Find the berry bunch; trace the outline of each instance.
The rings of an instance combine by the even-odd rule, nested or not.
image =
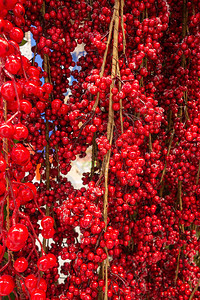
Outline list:
[[[110,299],[116,300],[167,299],[191,300],[200,298],[199,283],[199,229],[200,205],[199,201],[200,149],[200,80],[200,35],[199,31],[200,11],[199,1],[141,0],[100,0],[96,1],[76,0],[0,1],[2,8],[0,15],[0,183],[1,223],[0,227],[0,296],[15,295],[16,299],[71,299],[75,300]],[[72,162],[85,157],[92,147],[91,171],[83,174],[83,187],[75,189],[66,177],[72,167]],[[34,55],[32,63],[20,54],[19,46],[26,31],[31,31],[36,44],[32,48]],[[74,52],[81,48],[85,50],[74,61]],[[38,54],[44,63],[40,68],[35,61]],[[46,242],[51,237],[51,243]]]

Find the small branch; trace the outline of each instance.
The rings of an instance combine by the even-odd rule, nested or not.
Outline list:
[[[8,170],[8,140],[7,138],[3,138],[3,148],[4,156],[6,163],[6,167]],[[9,196],[8,194],[6,198],[7,202],[6,211],[7,212],[6,219],[6,227],[7,231],[9,230],[10,226],[10,219],[9,202]],[[3,99],[3,107],[4,117],[5,123],[7,120],[7,104],[6,100]],[[6,182],[6,190],[8,193],[9,187],[9,183],[7,175],[7,171],[6,173],[6,179],[5,177]]]
[[[120,119],[121,131],[122,135],[124,131],[123,128],[123,112],[122,99],[120,99]],[[119,67],[119,63],[117,59],[117,76],[118,76],[120,80],[119,81],[119,92],[121,89],[121,84],[122,86],[121,81],[121,76]]]
[[[177,196],[179,204],[179,205],[181,212],[183,210],[182,199],[182,181],[179,180],[178,183],[178,192]],[[184,231],[184,225],[183,224],[179,227],[181,227],[183,233]]]
[[[34,67],[35,61],[37,50],[37,43],[36,43],[34,51],[34,56],[33,57],[32,64]]]
[[[200,172],[200,161],[199,159],[199,163],[198,170],[196,180],[196,185],[198,185]]]
[[[108,139],[111,146],[112,146],[113,133],[114,123],[114,112],[112,106],[113,105],[112,98],[112,88],[114,87],[114,83],[116,76],[117,72],[118,56],[118,47],[119,25],[119,0],[115,0],[115,5],[114,9],[115,13],[114,24],[113,45],[112,67],[111,73],[112,83],[110,87],[109,108],[108,116],[107,133],[107,139]],[[104,213],[105,231],[107,228],[108,206],[108,181],[109,165],[111,152],[111,148],[106,155],[105,160],[105,172],[104,170],[105,178],[105,185],[104,206]],[[108,268],[109,264],[108,257],[107,257],[104,264],[105,268],[105,287],[104,300],[108,300]]]
[[[104,300],[108,300],[108,256],[105,262],[105,289]]]
[[[193,291],[192,292],[189,298],[189,300],[192,300],[196,291],[197,291],[200,284],[200,279],[199,279],[197,284]]]
[[[46,120],[46,129],[45,136],[47,144],[45,148],[45,153],[46,171],[46,187],[48,191],[50,188],[50,169],[49,150],[49,122],[50,121]],[[48,75],[45,79],[45,83],[50,83],[51,81],[50,71],[49,56],[46,54],[44,54],[44,61],[43,59],[44,66],[44,70]],[[45,10],[45,0],[43,3],[42,10],[42,14],[44,18]],[[46,239],[43,239],[43,246],[45,252],[46,250]],[[46,206],[46,214],[48,217],[49,213],[49,208],[47,204]]]
[[[92,159],[91,174],[91,178],[93,178],[94,174],[95,163],[96,159],[97,152],[96,137],[96,133],[94,133],[92,144]]]
[[[58,164],[57,169],[58,167],[58,175],[57,178],[59,182],[60,172],[59,162],[58,153],[58,143],[55,147],[56,153],[56,160]]]
[[[173,139],[175,131],[174,129],[173,129],[170,140],[169,146],[168,147],[167,156],[168,158],[171,148]],[[165,162],[165,164],[162,174],[161,178],[160,183],[162,183],[166,170],[167,162]]]
[[[121,0],[121,25],[123,37],[123,54],[126,55],[126,39],[125,35],[124,22],[123,13],[124,15],[124,0]]]
[[[183,0],[183,11],[182,20],[183,18],[182,25],[182,38],[184,39],[186,36],[187,32],[188,14],[187,4],[187,0]],[[183,97],[185,105],[185,109],[184,109],[186,120],[189,120],[189,115],[187,109],[187,91],[184,91]],[[181,66],[185,69],[186,67],[186,58],[184,54],[182,55],[182,59]],[[182,107],[179,108],[179,114],[181,118],[182,116]]]
[[[112,35],[114,19],[115,19],[115,14],[116,12],[114,7],[113,17],[112,15],[112,17],[109,28],[109,33],[107,42],[106,47],[104,54],[102,66],[101,65],[100,79],[103,76],[105,68],[106,61],[109,47]],[[98,105],[99,101],[99,92],[98,92],[96,100],[92,110],[95,111]]]
[[[112,145],[113,130],[114,124],[114,112],[112,106],[112,89],[114,86],[114,79],[116,75],[117,67],[118,47],[118,39],[119,19],[119,0],[115,0],[115,8],[116,12],[115,17],[114,36],[113,47],[112,68],[111,75],[112,79],[112,83],[110,87],[109,109],[108,117],[107,134],[107,138],[109,141],[110,145]],[[104,219],[107,229],[107,220],[108,192],[108,172],[111,150],[109,150],[106,155],[105,162],[105,187],[104,208]]]
[[[178,276],[179,271],[180,259],[181,250],[179,247],[179,251],[177,261],[177,265],[175,275],[175,284],[176,284]]]
[[[183,39],[186,35],[187,29],[187,23],[188,19],[187,21],[188,16],[187,9],[187,0],[183,0],[183,20],[182,29],[182,33]]]
[[[152,140],[151,133],[149,133],[149,151],[152,152]]]
[[[179,179],[178,184],[178,192],[177,196],[181,212],[183,210],[182,201],[182,183]],[[179,248],[179,252],[177,262],[177,266],[175,276],[175,284],[176,282],[178,277],[180,262],[180,257],[182,249],[182,248],[183,247]],[[184,233],[185,229],[184,230],[184,225],[182,224],[180,224],[180,227],[183,233]]]

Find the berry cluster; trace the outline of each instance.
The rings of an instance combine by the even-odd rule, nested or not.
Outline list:
[[[200,14],[200,4],[198,0],[147,0],[100,0],[96,1],[76,0],[0,0],[2,7],[0,15],[0,212],[0,296],[14,296],[18,299],[45,300],[74,300],[111,299],[115,300],[168,299],[191,300],[200,298],[199,238],[200,214],[199,192],[200,158],[200,34],[199,30]],[[72,162],[85,157],[92,147],[91,171],[82,175],[83,187],[75,189],[66,177],[72,167]],[[35,44],[32,48],[34,56],[31,62],[21,55],[19,46],[26,31],[32,32]],[[74,52],[81,48],[84,50],[74,62]],[[44,63],[40,68],[35,61],[38,54]]]

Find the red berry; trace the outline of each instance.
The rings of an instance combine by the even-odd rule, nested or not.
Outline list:
[[[32,107],[31,103],[27,100],[23,99],[24,100],[20,100],[20,110],[27,114],[29,114],[31,112],[32,108]]]
[[[22,124],[18,123],[19,124],[15,124],[14,127],[14,133],[13,138],[18,140],[20,141],[26,139],[28,135],[28,131],[27,127]]]
[[[13,81],[8,81],[4,83],[1,88],[1,94],[4,99],[9,102],[12,102],[16,100],[16,91],[17,89],[18,96],[20,97],[22,92],[22,88],[21,87],[18,83],[14,83]],[[15,89],[16,87],[16,90]]]
[[[12,124],[8,123],[2,123],[0,126],[0,136],[6,138],[13,138],[14,133],[15,129],[14,131],[14,126]]]
[[[47,216],[43,218],[41,222],[41,226],[46,230],[51,229],[53,227],[54,223],[54,221],[52,217],[48,216]]]
[[[29,291],[32,292],[34,288],[35,290],[37,283],[37,278],[32,274],[31,274],[27,276],[25,280],[25,284]]]
[[[22,224],[17,224],[15,225],[14,225],[9,229],[7,238],[6,243],[7,246],[9,250],[14,251],[18,251],[23,248],[25,244],[28,237],[28,230],[26,226]]]
[[[45,300],[46,298],[46,293],[41,289],[36,289],[32,291],[31,296],[31,300]]]
[[[46,230],[42,230],[42,234],[43,238],[47,239],[52,238],[53,238],[53,237],[55,233],[55,229],[53,228],[54,227],[50,228]]]
[[[43,272],[47,271],[50,267],[51,263],[50,264],[50,260],[49,260],[47,255],[43,255],[45,256],[40,257],[37,263],[38,269]]]
[[[13,55],[11,56],[9,56],[6,61],[5,65],[5,69],[10,73],[14,75],[16,75],[19,71],[21,68],[21,63],[19,59],[18,59]]]
[[[15,286],[15,284],[13,278],[9,275],[3,275],[1,276],[0,277],[0,296],[8,296],[13,290]]]
[[[47,253],[47,257],[50,263],[50,268],[52,268],[56,266],[57,262],[57,260],[54,254],[49,253],[48,255]]]
[[[30,155],[29,151],[21,144],[19,143],[15,145],[12,149],[11,153],[11,157],[13,161],[14,162],[19,165],[23,165],[27,164],[30,159]]]
[[[16,43],[20,44],[22,41],[24,36],[23,32],[20,28],[14,27],[13,27],[10,32],[9,34],[11,39],[15,41]]]
[[[7,41],[4,39],[0,37],[0,57],[5,58],[9,53],[10,47]]]
[[[47,289],[47,283],[46,282],[42,277],[39,282],[39,284],[38,288],[45,291],[46,293]]]
[[[25,271],[26,270],[28,266],[28,261],[23,257],[18,258],[15,262],[14,265],[15,270],[20,273]]]
[[[6,161],[2,158],[0,158],[0,172],[4,172],[6,169]]]

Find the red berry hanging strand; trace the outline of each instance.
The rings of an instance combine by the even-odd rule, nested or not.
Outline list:
[[[112,83],[110,87],[109,105],[108,112],[107,134],[107,138],[109,142],[109,143],[112,147],[113,134],[114,128],[114,114],[112,98],[112,89],[114,88],[116,75],[117,75],[118,55],[118,46],[119,24],[119,14],[120,4],[119,0],[115,0],[114,10],[115,12],[114,22],[113,37],[113,45],[112,60],[111,75]],[[111,151],[110,149],[106,154],[103,168],[105,168],[104,170],[105,182],[104,209],[103,213],[105,225],[105,230],[107,230],[108,218],[108,205],[109,207],[108,200],[108,185],[109,167]],[[108,300],[108,279],[109,257],[107,257],[104,267],[102,269],[104,273],[104,269],[105,271],[105,289],[104,300]],[[103,273],[103,277],[104,279],[104,275]]]
[[[174,299],[184,300],[199,299],[199,251],[200,241],[198,237],[200,222],[199,184],[200,138],[200,63],[199,36],[200,4],[198,0],[156,0],[141,1],[105,0],[92,1],[78,0],[42,0],[27,1],[5,0],[0,13],[0,53],[2,64],[0,88],[0,147],[3,151],[3,138],[8,140],[8,164],[2,154],[0,161],[0,224],[0,268],[2,272],[0,279],[0,295],[23,299],[80,300],[105,299],[109,300]],[[33,64],[20,54],[19,44],[23,38],[23,32],[30,31],[35,41]],[[92,170],[82,174],[82,186],[71,177],[70,169],[87,159],[92,145]],[[6,200],[9,196],[9,231],[6,227]],[[3,109],[3,98],[7,105],[7,120],[5,121]],[[36,62],[37,54],[43,60],[43,70]],[[8,192],[6,188],[6,174],[8,179]],[[52,241],[46,246],[49,237]]]
[[[113,29],[115,17],[116,12],[114,9],[113,13],[111,21],[110,20],[109,31],[108,38],[105,51],[104,53],[103,60],[100,73],[100,78],[102,78],[104,74],[105,68],[108,52],[110,45],[110,41],[111,43]],[[94,173],[94,169],[96,158],[96,150],[95,152],[96,144],[95,140],[96,136],[96,133],[93,138],[92,149],[92,161],[91,174],[91,178],[93,177]],[[100,92],[98,92],[96,98],[94,105],[92,109],[95,113],[95,111],[98,106],[99,102]]]
[[[13,290],[13,285],[10,280],[5,281],[2,275],[0,280],[1,284],[0,291],[0,296],[8,296],[12,293],[18,298],[23,299],[30,296],[30,291],[25,287],[19,283],[19,278],[24,282],[24,277],[31,272],[38,273],[33,264],[37,265],[39,257],[39,249],[36,243],[36,239],[40,246],[42,254],[44,251],[41,241],[38,236],[39,234],[37,220],[32,214],[36,211],[34,207],[38,208],[38,215],[43,213],[38,205],[36,197],[37,190],[34,184],[30,182],[34,177],[35,163],[30,161],[32,145],[29,146],[28,141],[30,134],[29,129],[34,127],[29,126],[28,122],[35,101],[43,100],[49,93],[49,87],[47,91],[41,87],[40,78],[40,70],[32,66],[25,57],[21,55],[18,44],[20,44],[23,38],[23,32],[6,19],[0,18],[2,38],[1,39],[1,46],[7,46],[0,54],[1,58],[1,80],[0,84],[1,92],[1,143],[0,145],[2,153],[1,162],[1,182],[5,184],[1,188],[1,209],[2,229],[0,233],[1,249],[0,261],[2,271],[6,274],[11,274],[16,290]],[[23,6],[16,4],[15,13],[22,11],[22,19],[24,15]],[[15,3],[13,7],[8,7],[8,16],[12,16],[9,11],[14,8]],[[21,268],[24,261],[29,265],[24,268]],[[17,257],[24,257],[20,262]],[[24,272],[23,276],[19,275],[20,271]],[[8,259],[6,262],[6,251],[8,255]],[[43,292],[44,300],[46,297],[45,292]],[[7,204],[5,199],[10,199]],[[35,285],[34,289],[38,288]],[[16,266],[15,261],[18,262]]]
[[[46,186],[47,192],[50,188],[50,157],[49,153],[50,149],[49,144],[49,121],[47,117],[45,121],[46,128],[45,131],[46,144],[45,151],[45,168],[46,182]],[[43,65],[44,63],[44,73],[45,71],[47,75],[45,78],[45,83],[48,84],[49,84],[50,80],[50,71],[49,62],[49,58],[47,54],[44,54]],[[50,216],[49,215],[50,210],[48,205],[46,205],[46,213],[45,211],[46,216]],[[43,3],[42,10],[43,18],[45,14],[45,1]],[[45,250],[46,248],[46,242],[44,238],[43,243]],[[45,23],[45,20],[44,21]]]
[[[6,168],[5,171],[8,167],[8,141],[6,137],[4,137],[3,140],[3,153],[6,165]],[[7,195],[6,200],[6,210],[7,214],[6,219],[6,227],[8,231],[10,227],[10,218],[9,201],[9,195]],[[6,123],[7,119],[7,103],[5,99],[3,99],[3,108],[4,120]],[[8,194],[8,190],[9,184],[7,174],[6,175],[6,191]],[[0,65],[2,64],[0,60]]]

